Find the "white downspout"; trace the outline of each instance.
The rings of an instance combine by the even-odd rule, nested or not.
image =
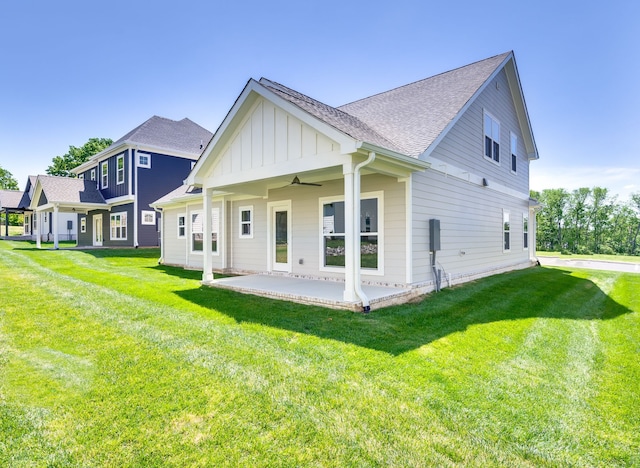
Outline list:
[[[360,170],[364,167],[370,164],[376,159],[376,152],[369,152],[368,159],[356,165],[354,169],[354,181],[353,185],[354,197],[354,221],[356,225],[354,240],[355,268],[354,269],[354,283],[355,291],[362,301],[363,309],[365,313],[370,311],[370,303],[368,298],[361,288],[361,249],[360,244],[361,240],[360,223],[361,206],[360,195],[361,178],[360,174]]]
[[[138,240],[138,197],[140,192],[138,184],[138,172],[137,157],[138,159],[137,148],[134,153],[133,161],[134,159],[134,168],[133,166],[134,174],[134,190],[135,190],[133,211],[134,225],[133,224],[134,232],[134,247],[138,248],[139,245]]]

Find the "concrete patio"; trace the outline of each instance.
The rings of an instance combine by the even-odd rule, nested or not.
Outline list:
[[[343,300],[344,282],[327,280],[302,278],[276,275],[251,275],[217,278],[210,282],[202,283],[208,286],[220,288],[308,305],[316,305],[336,309],[343,309],[357,311],[362,311],[362,302],[348,302]],[[362,289],[369,299],[372,310],[396,304],[404,303],[418,295],[416,290],[381,286],[363,285]]]

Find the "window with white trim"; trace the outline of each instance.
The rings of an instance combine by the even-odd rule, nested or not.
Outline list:
[[[137,155],[138,167],[149,168],[151,168],[151,156],[150,154],[142,153],[137,153]]]
[[[526,250],[528,249],[529,239],[528,224],[529,226],[529,215],[526,211],[524,214],[523,212],[523,249]]]
[[[101,188],[104,189],[108,187],[108,161],[104,161],[101,165]]]
[[[182,214],[177,216],[177,237],[180,238],[185,238],[186,236],[186,215]]]
[[[518,139],[516,135],[512,132],[510,132],[511,159],[511,172],[516,174],[517,170],[517,151]]]
[[[239,208],[239,238],[253,238],[253,206],[244,206]]]
[[[345,264],[345,204],[343,198],[328,199],[321,199],[322,252],[322,268],[344,268]],[[381,270],[382,257],[380,249],[382,245],[381,235],[382,229],[381,219],[382,207],[382,200],[381,195],[363,195],[360,204],[360,252],[361,270]]]
[[[127,213],[125,212],[120,213],[114,213],[110,215],[110,240],[127,240]]]
[[[510,212],[506,210],[503,210],[503,252],[509,252],[511,247],[510,238]]]
[[[125,170],[124,159],[124,155],[119,155],[117,158],[117,184],[123,184],[125,180]]]
[[[155,225],[156,223],[156,213],[155,211],[147,210],[141,210],[141,224],[144,225]]]
[[[486,111],[484,113],[484,156],[489,159],[497,163],[500,163],[500,123]]]
[[[77,177],[81,180],[85,179],[84,178],[84,174],[81,174]]]
[[[191,214],[191,251],[194,253],[202,252],[204,247],[204,217],[202,211],[193,211]],[[212,252],[217,255],[218,251],[219,225],[219,208],[213,208],[211,213],[212,219],[211,246]]]
[[[80,217],[80,232],[82,233],[86,233],[86,217],[82,217],[81,219]]]
[[[90,180],[95,181],[96,179],[96,170],[94,167],[90,172]]]

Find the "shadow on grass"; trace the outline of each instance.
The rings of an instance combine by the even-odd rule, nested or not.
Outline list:
[[[227,315],[240,323],[253,323],[344,342],[396,355],[415,349],[453,333],[463,331],[473,325],[502,321],[536,318],[548,318],[578,320],[605,320],[614,318],[632,311],[610,298],[592,281],[571,276],[569,271],[541,268],[533,268],[494,276],[426,296],[421,302],[379,309],[367,315],[297,304],[207,287],[175,292],[181,297],[191,302]]]

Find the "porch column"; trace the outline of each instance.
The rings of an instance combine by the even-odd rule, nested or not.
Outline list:
[[[218,244],[218,249],[221,261],[221,266],[223,270],[227,268],[227,248],[226,243],[227,235],[226,231],[227,227],[226,218],[226,200],[223,196],[221,203],[219,221]]]
[[[58,205],[54,205],[53,218],[53,223],[52,221],[53,226],[54,236],[54,249],[58,249],[59,247],[59,232],[58,234],[59,228],[59,209]]]
[[[9,232],[8,228],[9,224],[9,210],[7,209],[5,209],[5,236],[7,237],[9,236]]]
[[[212,202],[213,188],[203,188],[203,215],[204,219],[203,234],[203,273],[202,282],[208,282],[214,280],[213,269],[212,244],[211,234],[212,236]]]
[[[358,302],[358,297],[355,290],[355,256],[354,247],[355,231],[354,208],[354,165],[350,162],[343,165],[344,184],[345,234],[345,287],[343,295],[343,300],[350,302]]]
[[[39,216],[40,212],[36,211],[35,210],[33,216],[35,216],[36,222],[36,245],[39,250],[41,247],[41,232],[42,218]]]

